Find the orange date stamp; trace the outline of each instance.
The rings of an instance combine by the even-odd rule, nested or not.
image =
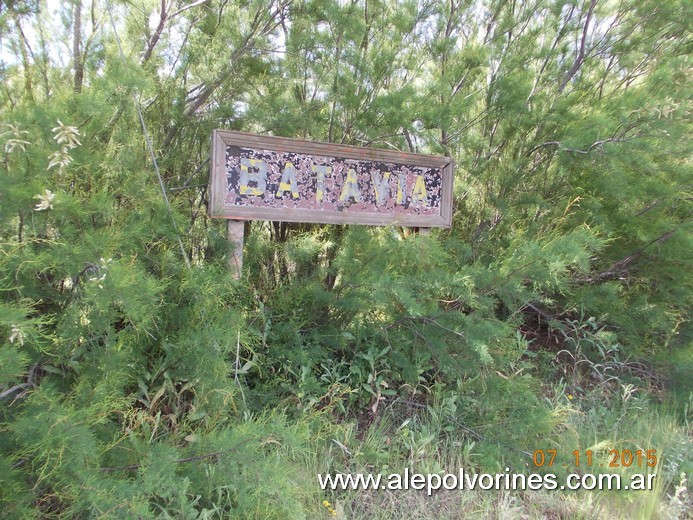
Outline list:
[[[634,466],[640,468],[649,467],[651,468],[656,466],[658,461],[657,450],[653,449],[644,450],[638,449],[634,451],[629,449],[617,450],[619,449],[612,449],[607,452],[608,465],[606,466],[613,468]],[[553,449],[538,449],[533,452],[532,457],[535,467],[552,467],[556,458],[558,451]],[[589,450],[574,450],[572,453],[575,467],[592,467],[594,462],[595,454],[593,451]]]

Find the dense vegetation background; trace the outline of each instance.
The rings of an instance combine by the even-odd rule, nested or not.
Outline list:
[[[692,310],[690,3],[674,0],[393,1],[387,0],[113,0],[68,1],[4,0],[0,6],[0,147],[0,507],[3,518],[328,518],[516,518],[683,518],[691,514],[691,500]],[[452,156],[456,163],[454,225],[424,237],[407,229],[247,223],[244,278],[234,282],[227,269],[226,223],[206,217],[209,139],[214,128]],[[600,493],[518,492],[389,493],[368,491],[321,492],[317,472],[478,471],[575,472],[572,451],[591,449],[605,463],[610,449],[657,449],[656,490]],[[537,449],[558,450],[553,468],[534,468],[530,455]],[[170,206],[163,196],[137,112],[142,113]],[[618,468],[625,476],[648,469]]]

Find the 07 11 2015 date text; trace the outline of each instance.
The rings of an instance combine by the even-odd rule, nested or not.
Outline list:
[[[642,450],[640,449],[634,451],[629,449],[617,450],[619,449],[610,449],[607,454],[608,460],[608,467],[656,467],[658,459],[655,449]],[[557,450],[551,449],[538,449],[533,452],[533,462],[536,467],[551,467],[554,463],[557,454]],[[587,467],[592,467],[594,460],[594,452],[591,450],[574,450],[572,453],[576,467],[583,465]]]

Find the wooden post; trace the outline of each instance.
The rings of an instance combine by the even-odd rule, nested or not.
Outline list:
[[[244,231],[245,221],[228,219],[228,239],[232,246],[232,250],[228,260],[228,266],[234,279],[238,279],[241,277],[243,261]]]

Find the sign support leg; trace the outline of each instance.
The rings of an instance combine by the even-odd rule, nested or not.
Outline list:
[[[228,219],[228,239],[232,246],[232,250],[228,260],[228,266],[232,276],[235,280],[241,277],[243,261],[244,231],[245,221],[235,220]]]

